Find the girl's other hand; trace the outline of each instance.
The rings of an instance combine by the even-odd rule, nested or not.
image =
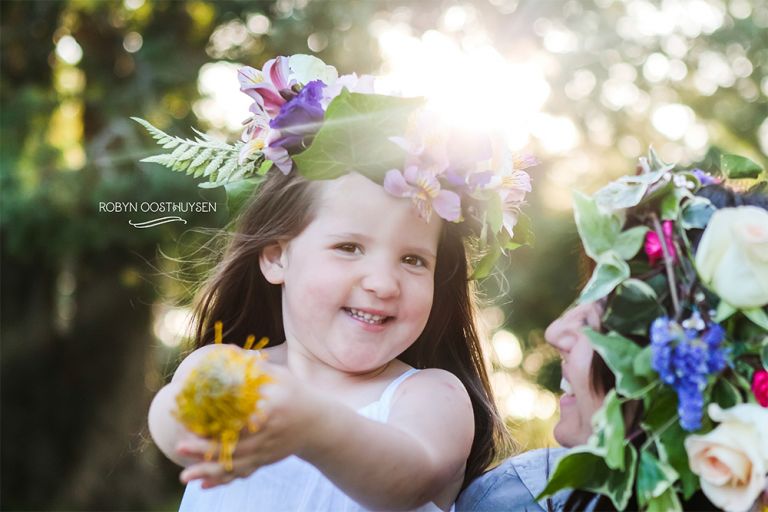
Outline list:
[[[294,454],[300,454],[310,441],[312,430],[322,412],[324,397],[311,391],[303,385],[284,367],[262,362],[263,369],[275,380],[262,388],[263,397],[253,418],[257,428],[255,432],[250,432],[247,428],[242,430],[232,457],[232,471],[228,471],[218,461],[220,443],[190,434],[179,441],[175,449],[180,457],[195,460],[179,476],[184,484],[196,479],[202,479],[202,488],[208,488],[228,483],[236,478],[247,477],[262,466],[276,462]],[[213,456],[205,459],[206,454]]]

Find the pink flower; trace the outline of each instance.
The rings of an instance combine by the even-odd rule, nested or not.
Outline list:
[[[760,370],[755,372],[752,385],[752,390],[757,401],[762,407],[768,408],[768,371]]]
[[[241,68],[238,72],[238,78],[241,86],[241,90],[253,99],[259,110],[266,112],[270,117],[274,117],[279,113],[280,107],[287,101],[280,92],[291,87],[289,80],[289,61],[287,57],[280,56],[268,61],[260,71],[248,66]]]
[[[457,222],[461,217],[461,210],[460,197],[454,192],[441,189],[438,179],[431,173],[421,170],[414,166],[408,166],[403,173],[395,169],[391,170],[386,173],[383,185],[386,191],[397,197],[411,197],[422,218],[429,222],[433,208],[441,218],[451,222]]]
[[[649,259],[650,264],[653,265],[664,257],[663,249],[658,234],[654,231],[649,231],[646,236],[644,249]],[[673,233],[674,225],[672,221],[667,220],[663,222],[662,229],[666,246],[673,263],[677,262],[677,256],[673,240]]]
[[[239,154],[239,164],[245,162],[253,153],[260,152],[266,147],[266,140],[270,133],[270,129],[268,124],[268,120],[262,115],[254,115],[247,123],[242,135],[241,140],[246,143],[241,147]]]

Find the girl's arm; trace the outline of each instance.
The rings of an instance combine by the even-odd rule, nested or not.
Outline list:
[[[197,437],[186,429],[181,423],[176,420],[172,413],[176,406],[176,397],[182,386],[185,378],[195,365],[199,363],[203,356],[210,351],[220,349],[224,347],[233,348],[226,345],[206,345],[189,354],[179,365],[170,383],[163,387],[154,398],[150,406],[148,417],[148,422],[150,434],[156,444],[163,454],[178,465],[185,467],[197,462],[196,458],[185,457],[178,452],[177,447],[178,442],[191,436]]]
[[[332,481],[354,499],[367,507],[377,509],[410,509],[435,499],[450,485],[463,480],[465,465],[473,441],[474,427],[472,406],[466,391],[460,381],[450,373],[433,369],[420,372],[403,382],[397,392],[388,422],[384,424],[364,418],[352,410],[337,404],[320,417],[312,441],[301,456],[317,467]]]
[[[347,406],[298,384],[285,369],[270,367],[279,385],[271,386],[263,408],[265,420],[256,434],[244,434],[235,450],[233,472],[225,472],[219,463],[202,461],[202,454],[211,449],[208,443],[186,442],[181,445],[181,454],[198,458],[201,462],[186,469],[182,474],[183,482],[202,477],[204,489],[248,475],[261,466],[295,454],[311,463],[348,495],[367,508],[395,510],[413,508],[442,496],[453,485],[458,492],[474,436],[473,413],[470,400],[461,382],[449,372],[434,369],[424,370],[406,379],[394,396],[387,424],[364,418]]]

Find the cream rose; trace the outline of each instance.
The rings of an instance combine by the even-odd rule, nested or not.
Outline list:
[[[768,211],[754,206],[742,206],[717,210],[712,216],[701,239],[695,258],[696,267],[703,282],[729,304],[740,309],[748,309],[762,306],[768,303]]]
[[[699,476],[702,490],[711,502],[718,507],[729,512],[749,511],[768,484],[768,437],[765,433],[768,429],[768,410],[754,404],[741,404],[723,411],[717,404],[710,404],[708,411],[711,418],[721,424],[706,435],[692,435],[684,440],[691,470]]]

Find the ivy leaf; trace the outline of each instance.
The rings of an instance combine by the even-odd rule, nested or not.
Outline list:
[[[644,336],[648,334],[648,327],[654,319],[664,314],[664,310],[660,305],[656,291],[647,283],[641,280],[630,278],[622,282],[618,287],[604,315],[604,325],[610,330],[614,330],[629,335],[635,335]]]
[[[715,381],[712,390],[712,400],[724,409],[729,408],[742,402],[741,394],[736,386],[726,379],[720,378]]]
[[[633,363],[633,368],[636,375],[652,379],[656,377],[656,374],[652,367],[651,361],[652,357],[651,346],[647,346],[642,348],[642,349]]]
[[[573,199],[574,215],[577,228],[586,252],[593,260],[597,260],[601,254],[613,248],[621,231],[621,221],[619,217],[611,213],[605,213],[599,210],[594,199],[579,192],[573,192]]]
[[[689,499],[695,491],[699,489],[699,477],[692,472],[689,465],[688,456],[684,446],[684,440],[690,434],[683,430],[678,421],[674,421],[661,435],[661,440],[668,462],[674,469],[678,473],[682,487],[684,499]]]
[[[592,423],[594,435],[590,438],[590,444],[605,449],[605,463],[610,469],[625,470],[624,462],[625,430],[621,406],[622,402],[617,395],[615,390],[611,390],[606,396],[600,409],[593,414]]]
[[[674,186],[669,193],[664,196],[661,202],[661,216],[662,220],[675,220],[678,218],[680,211],[680,206],[683,199],[691,197],[692,195],[688,189],[677,186]]]
[[[388,138],[395,136],[403,136],[409,117],[424,101],[419,98],[403,98],[383,95],[351,93],[345,88],[328,106],[323,124],[309,148],[292,158],[299,172],[308,179],[333,179],[354,170],[380,183],[386,171],[394,168],[401,169],[405,158],[405,152]]]
[[[658,498],[669,489],[673,488],[674,483],[678,478],[678,474],[668,463],[664,463],[655,458],[649,451],[645,450],[640,453],[640,459],[636,484],[638,503],[642,509],[654,498]]]
[[[623,259],[628,260],[636,256],[639,251],[642,247],[646,237],[646,233],[650,230],[647,226],[636,226],[620,233],[615,243],[613,248]]]
[[[666,166],[661,169],[633,176],[624,176],[612,182],[604,187],[594,194],[594,199],[598,207],[605,212],[612,212],[633,207],[639,204],[643,199],[648,191],[649,187],[658,181],[673,166]]]
[[[720,167],[723,173],[727,178],[732,179],[757,178],[762,173],[763,169],[755,162],[745,157],[731,154],[723,154],[720,160]]]
[[[615,332],[604,334],[595,331],[587,327],[584,331],[594,348],[601,356],[616,378],[616,389],[620,395],[629,398],[639,398],[654,385],[655,379],[650,381],[646,377],[635,374],[634,363],[642,349],[639,345]]]
[[[676,394],[672,388],[663,385],[658,393],[654,394],[653,399],[646,397],[645,404],[645,414],[642,423],[643,429],[647,431],[657,431],[663,428],[668,424],[677,419],[677,403],[678,399]]]
[[[649,500],[646,512],[682,512],[683,509],[675,489],[670,487],[663,493],[659,496]]]
[[[716,209],[712,204],[709,199],[703,197],[695,196],[685,203],[682,209],[681,222],[683,229],[704,229],[708,223],[712,215]]]
[[[633,445],[627,444],[624,449],[624,466],[626,471],[613,470],[608,467],[604,458],[604,451],[593,446],[583,445],[573,449],[559,461],[545,488],[540,495],[534,499],[538,500],[562,489],[581,489],[601,494],[607,496],[618,510],[624,510],[631,496],[636,469],[637,453]]]
[[[625,280],[630,277],[630,267],[615,251],[609,250],[600,255],[597,260],[597,265],[590,279],[582,291],[578,299],[579,303],[584,303],[593,302],[604,297],[614,290],[617,286]]]

